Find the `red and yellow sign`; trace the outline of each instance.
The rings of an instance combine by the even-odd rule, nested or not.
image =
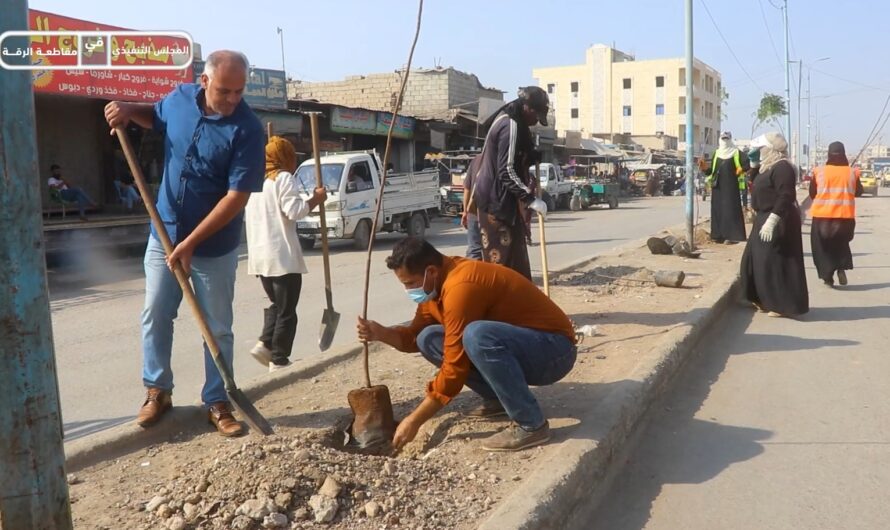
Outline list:
[[[186,64],[187,56],[171,53],[171,50],[187,50],[191,54],[188,40],[174,37],[152,36],[115,35],[115,30],[128,31],[124,28],[75,19],[41,11],[29,10],[29,29],[35,31],[108,31],[108,38],[67,36],[31,36],[32,61],[37,65],[72,66],[72,69],[50,70],[32,70],[34,92],[81,96],[109,99],[146,102],[155,102],[167,95],[176,85],[193,80],[193,68],[175,69],[176,65]],[[120,70],[89,70],[77,69],[78,53],[65,54],[69,51],[79,52],[83,64],[138,67],[143,66],[155,67],[169,65],[172,69]],[[60,50],[61,54],[51,54],[50,50]]]

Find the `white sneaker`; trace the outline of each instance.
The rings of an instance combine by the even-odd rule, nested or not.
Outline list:
[[[286,368],[290,366],[290,362],[284,365],[278,365],[273,362],[270,361],[268,364],[269,373],[273,373]]]
[[[259,341],[250,351],[250,353],[254,358],[259,363],[264,366],[268,365],[271,361],[272,356],[272,352],[264,345],[262,341]]]

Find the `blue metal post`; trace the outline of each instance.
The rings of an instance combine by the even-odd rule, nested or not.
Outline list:
[[[0,69],[0,528],[11,530],[49,528],[66,530],[73,528],[65,473],[60,405],[55,363],[44,257],[39,176],[35,131],[35,118],[30,71],[12,71]],[[0,0],[0,31],[28,29],[27,0]],[[30,46],[27,38],[7,38],[3,44],[11,50]],[[5,57],[7,63],[19,59],[20,64],[30,59]]]
[[[685,74],[686,88],[686,224],[687,240],[691,248],[695,249],[694,226],[695,188],[695,180],[694,143],[695,139],[694,130],[694,75],[693,20],[693,0],[686,0],[685,4],[686,68]]]

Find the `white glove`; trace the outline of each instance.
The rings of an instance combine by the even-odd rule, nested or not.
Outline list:
[[[768,243],[773,240],[776,227],[781,219],[777,214],[771,213],[768,218],[765,222],[759,233],[761,240]]]
[[[547,204],[543,200],[536,198],[532,202],[528,204],[528,208],[538,213],[543,217],[546,218],[547,212]]]

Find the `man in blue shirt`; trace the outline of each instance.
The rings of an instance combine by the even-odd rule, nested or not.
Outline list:
[[[190,274],[197,297],[225,362],[232,371],[233,349],[232,320],[235,276],[244,208],[251,193],[261,191],[265,164],[263,127],[242,97],[249,71],[249,62],[242,53],[224,50],[210,53],[199,84],[181,84],[157,104],[110,102],[105,109],[106,119],[112,128],[133,122],[145,128],[151,128],[165,135],[165,169],[157,203],[158,211],[175,247],[174,252],[167,258],[154,229],[147,245],[144,263],[146,278],[146,300],[142,315],[143,361],[143,382],[147,389],[147,397],[136,418],[141,427],[152,426],[172,405],[173,375],[170,367],[174,322],[183,294],[171,270],[177,262]],[[223,436],[243,435],[243,427],[234,417],[220,376],[205,345],[205,382],[201,396],[209,411],[209,419]]]

